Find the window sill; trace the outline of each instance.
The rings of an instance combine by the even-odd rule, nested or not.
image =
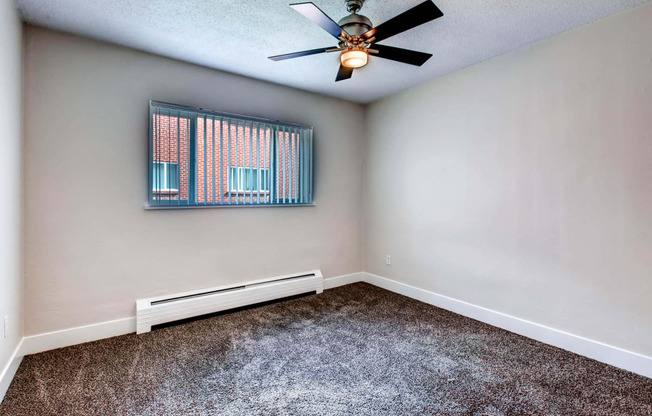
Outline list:
[[[279,208],[286,207],[284,208],[305,207],[314,207],[317,205],[314,203],[292,204],[235,204],[213,205],[151,205],[147,204],[143,206],[145,210],[176,210],[199,209],[224,208]]]

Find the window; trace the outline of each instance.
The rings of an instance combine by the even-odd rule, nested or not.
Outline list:
[[[240,167],[230,167],[229,178],[230,190],[233,192],[262,192],[269,191],[269,169]]]
[[[178,164],[165,162],[153,162],[153,192],[174,191],[178,192],[179,185],[179,179]]]
[[[242,205],[311,205],[313,176],[312,127],[216,112],[151,101],[150,105],[149,164],[148,200],[151,207],[180,207]]]

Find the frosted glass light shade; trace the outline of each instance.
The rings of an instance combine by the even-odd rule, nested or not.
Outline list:
[[[348,50],[341,53],[341,62],[343,66],[350,68],[358,68],[362,67],[366,65],[368,60],[368,53],[363,50],[355,50]]]

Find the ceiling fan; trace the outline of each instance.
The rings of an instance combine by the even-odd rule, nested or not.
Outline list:
[[[373,27],[371,21],[365,16],[358,14],[363,5],[365,0],[345,0],[349,14],[336,23],[314,4],[310,2],[296,3],[289,5],[294,9],[329,33],[339,41],[337,47],[327,47],[280,55],[272,56],[268,58],[276,61],[329,52],[341,52],[341,62],[335,82],[351,78],[354,69],[362,67],[366,65],[370,54],[379,57],[417,66],[421,66],[433,55],[431,54],[378,44],[378,42],[443,16],[442,12],[431,0],[427,0],[422,3],[378,26]]]

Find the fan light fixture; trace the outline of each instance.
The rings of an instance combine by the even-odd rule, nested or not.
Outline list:
[[[366,0],[344,0],[350,14],[344,17],[337,23],[310,1],[290,4],[292,8],[323,29],[336,39],[337,46],[320,48],[285,54],[270,56],[271,60],[278,61],[331,52],[340,52],[340,63],[335,82],[351,79],[355,69],[363,67],[367,64],[370,57],[386,59],[421,67],[433,54],[394,47],[377,43],[406,31],[443,16],[443,12],[430,0],[425,0],[420,4],[375,27],[368,17],[358,14]]]
[[[348,68],[358,68],[362,67],[366,65],[368,60],[368,54],[365,50],[357,49],[351,49],[345,51],[341,53],[341,64]]]

